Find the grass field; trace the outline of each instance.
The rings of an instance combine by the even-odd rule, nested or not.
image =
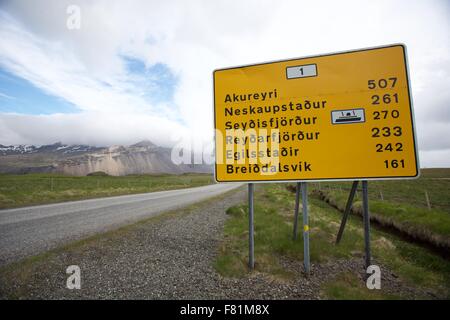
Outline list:
[[[384,181],[369,181],[369,188],[370,210],[372,219],[384,226],[393,228],[406,235],[430,244],[438,248],[442,248],[450,252],[450,179],[436,178],[439,174],[445,177],[450,175],[450,169],[429,169],[423,171],[421,178],[414,180]],[[320,192],[325,200],[343,212],[345,207],[351,185],[351,181],[341,183],[330,183],[312,184],[313,189]],[[352,210],[356,213],[362,215],[361,191],[359,191]],[[428,207],[425,192],[428,196],[430,207]]]
[[[200,186],[213,183],[213,177],[209,174],[158,175],[139,175],[115,177],[113,176],[84,176],[80,177],[49,174],[40,174],[10,175],[2,174],[0,177],[0,208],[8,208],[83,199],[129,194],[151,192]]]
[[[256,270],[284,280],[292,276],[280,264],[282,257],[303,261],[303,245],[301,234],[296,242],[292,240],[293,211],[295,198],[293,193],[286,188],[286,184],[266,184],[258,186],[255,196],[255,250]],[[446,299],[450,298],[450,262],[425,248],[405,241],[397,236],[372,227],[372,251],[374,260],[389,268],[403,281],[409,285],[434,294],[438,297]],[[359,217],[350,216],[343,239],[337,247],[334,243],[342,213],[311,192],[309,205],[310,217],[310,246],[312,263],[330,262],[340,259],[362,258],[364,247],[362,223]],[[224,276],[239,277],[248,273],[247,263],[248,259],[248,219],[247,206],[243,204],[227,210],[230,217],[227,221],[224,229],[225,239],[220,248],[215,264],[216,270]],[[354,274],[341,273],[335,279],[324,284],[321,293],[324,298],[335,299],[377,299],[412,298],[408,296],[393,296],[380,290],[367,290],[364,285]]]
[[[450,252],[450,214],[445,211],[437,209],[428,209],[404,203],[398,203],[391,201],[372,200],[369,201],[370,207],[371,220],[385,227],[392,228],[405,235],[422,242],[427,243],[438,249],[442,249],[448,253]],[[327,190],[321,192],[322,198],[342,212],[344,212],[348,195],[336,190]],[[362,200],[356,200],[353,205],[352,212],[362,216]]]
[[[408,180],[369,181],[369,198],[372,200],[386,201],[398,204],[404,204],[420,208],[428,208],[425,192],[428,194],[429,202],[432,209],[446,212],[450,214],[450,169],[421,169],[421,178]],[[328,190],[341,192],[347,196],[351,188],[352,182],[323,182],[321,183],[311,183],[312,188],[324,191]],[[358,188],[361,189],[361,184]]]
[[[448,168],[427,168],[421,170],[421,177],[426,178],[441,178],[439,179],[446,178],[450,178],[450,169]]]

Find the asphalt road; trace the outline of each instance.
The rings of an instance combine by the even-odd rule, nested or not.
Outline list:
[[[242,184],[217,184],[200,187],[140,194],[86,200],[5,210],[0,210],[0,267],[28,256],[38,254],[63,244],[101,232],[113,229],[119,226],[157,215],[163,212],[186,206],[229,191],[240,186]]]

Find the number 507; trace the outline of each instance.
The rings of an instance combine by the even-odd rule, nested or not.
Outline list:
[[[368,88],[370,89],[374,89],[379,88],[384,89],[389,87],[390,88],[394,88],[396,84],[397,80],[397,78],[395,77],[391,77],[386,79],[372,80],[368,80]]]

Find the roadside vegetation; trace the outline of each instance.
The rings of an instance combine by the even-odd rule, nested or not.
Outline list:
[[[418,208],[428,209],[428,205],[432,209],[450,214],[450,198],[449,194],[450,186],[450,169],[422,169],[420,178],[409,180],[396,180],[374,181],[369,181],[369,197],[372,205],[372,200],[411,206]],[[323,191],[339,191],[347,196],[351,188],[352,182],[324,182],[320,183],[311,183],[312,188]],[[362,193],[358,192],[359,200]],[[361,189],[361,185],[359,185],[359,190]],[[427,194],[428,196],[428,203],[427,202]]]
[[[375,222],[385,227],[389,227],[403,234],[412,238],[428,244],[450,254],[450,213],[437,209],[429,209],[418,207],[408,204],[396,203],[392,201],[370,200],[370,207],[371,221]],[[342,212],[344,212],[348,196],[348,194],[337,190],[330,190],[320,191],[314,190],[317,191],[321,198]],[[362,200],[356,200],[353,205],[352,213],[362,216]]]
[[[426,178],[431,178],[446,179],[450,179],[450,169],[448,168],[429,168],[427,169],[421,169],[421,177]]]
[[[371,219],[383,226],[394,229],[402,234],[430,245],[450,255],[450,198],[449,194],[450,184],[450,169],[424,169],[421,178],[414,180],[384,181],[369,181],[369,192]],[[343,212],[345,207],[352,182],[343,182],[341,183],[313,183],[312,188],[322,199]],[[360,185],[353,207],[352,213],[362,216],[361,187]]]
[[[293,228],[293,214],[295,195],[283,184],[263,184],[257,186],[255,194],[255,272],[261,272],[279,279],[289,279],[295,276],[283,267],[283,261],[289,259],[303,262],[303,248],[301,220],[301,212],[299,219],[299,237],[295,242],[292,238]],[[374,261],[387,268],[408,286],[417,288],[422,292],[432,293],[432,296],[446,299],[450,298],[450,261],[419,245],[407,242],[398,236],[376,228],[372,228],[371,244]],[[342,259],[358,259],[363,260],[364,242],[361,219],[356,216],[350,216],[341,243],[335,246],[335,238],[338,231],[342,213],[321,199],[311,186],[309,195],[311,263],[318,264],[338,261]],[[224,228],[224,239],[215,262],[215,268],[222,275],[228,277],[238,277],[247,276],[249,272],[247,267],[248,255],[248,210],[246,204],[228,208],[229,217]],[[323,284],[321,293],[324,298],[333,299],[379,299],[422,298],[421,296],[393,295],[382,290],[368,290],[357,274],[342,272]]]
[[[135,175],[115,177],[116,176],[109,176],[103,173],[96,173],[89,176],[73,176],[50,174],[34,174],[14,175],[0,174],[0,209],[58,202],[83,199],[121,195],[194,187],[210,184],[214,181],[212,175],[208,174],[154,175]]]

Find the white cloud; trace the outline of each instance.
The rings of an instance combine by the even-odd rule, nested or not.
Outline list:
[[[400,42],[406,43],[408,47],[419,144],[424,158],[422,162],[450,166],[450,160],[437,161],[432,152],[449,148],[450,110],[447,105],[450,99],[450,59],[450,16],[449,5],[444,1],[207,1],[63,1],[42,0],[32,5],[26,0],[4,1],[3,10],[21,22],[2,20],[0,27],[0,64],[49,92],[75,104],[83,111],[76,115],[24,116],[0,115],[0,119],[9,130],[8,136],[1,130],[0,142],[31,142],[34,138],[46,142],[66,139],[74,142],[80,137],[78,128],[83,128],[85,142],[95,141],[101,144],[113,140],[121,141],[134,139],[138,132],[156,141],[162,136],[170,136],[175,128],[191,133],[197,138],[208,140],[212,134],[212,70],[216,68]],[[142,60],[149,66],[158,63],[166,64],[179,80],[172,105],[153,106],[129,90],[129,77],[120,55],[128,55]],[[71,3],[81,7],[82,27],[80,31],[69,31],[66,27],[66,8]],[[116,124],[115,132],[86,119],[93,115]],[[46,134],[25,123],[43,123],[59,135]],[[123,130],[122,121],[130,124],[131,130]],[[159,131],[147,128],[165,123]],[[152,124],[142,121],[132,122],[137,119],[153,119]],[[183,119],[183,123],[177,123],[178,118]]]
[[[421,151],[419,152],[420,160],[420,164],[421,168],[440,167],[449,167],[448,159],[450,159],[450,149],[441,149],[443,150],[425,151]]]
[[[9,99],[9,100],[13,100],[16,98],[14,97],[4,93],[0,92],[0,98]]]
[[[137,142],[146,137],[152,137],[152,141],[160,145],[172,145],[180,137],[170,134],[177,131],[181,136],[189,134],[186,129],[179,125],[163,118],[140,114],[112,113],[89,111],[78,114],[27,115],[9,114],[3,114],[0,118],[0,135],[4,141],[20,141],[24,144],[35,144],[42,145],[51,142],[62,141],[69,144],[73,143],[90,144],[100,146],[106,146],[118,144],[130,145]]]

